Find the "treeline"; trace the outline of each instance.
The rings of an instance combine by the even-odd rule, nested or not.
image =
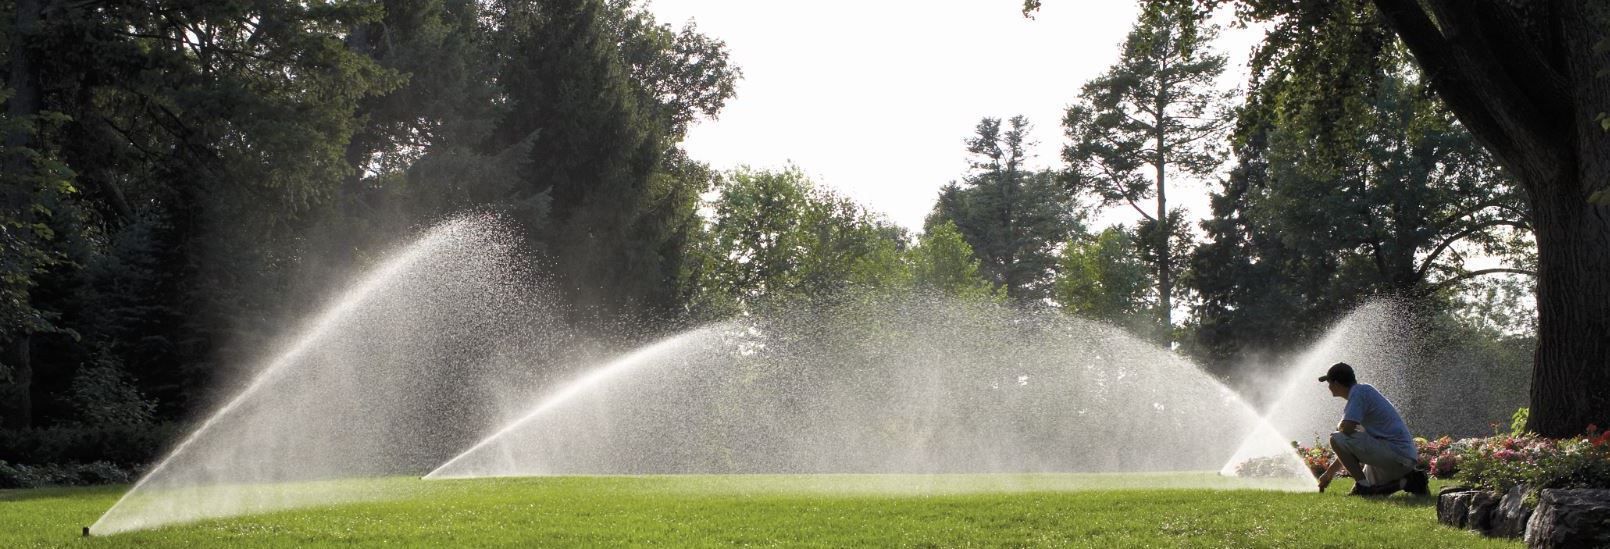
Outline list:
[[[972,167],[944,189],[917,237],[790,167],[716,173],[678,145],[692,123],[717,116],[741,79],[719,38],[663,24],[630,0],[407,0],[340,3],[87,3],[11,0],[5,34],[4,182],[0,214],[0,425],[5,429],[131,430],[190,418],[206,404],[215,381],[239,373],[267,339],[328,296],[319,292],[367,266],[395,240],[436,219],[465,210],[494,210],[518,226],[569,303],[572,323],[603,328],[628,322],[647,331],[863,291],[901,291],[1066,310],[1112,322],[1193,355],[1223,372],[1253,356],[1290,351],[1356,304],[1379,294],[1409,299],[1444,315],[1448,331],[1503,351],[1486,355],[1493,363],[1522,369],[1531,346],[1527,280],[1487,276],[1532,265],[1528,207],[1517,187],[1451,115],[1368,4],[1335,10],[1325,33],[1306,38],[1277,28],[1259,51],[1243,101],[1214,87],[1226,63],[1202,14],[1174,4],[1148,5],[1112,68],[1071,97],[1062,164],[1046,170],[1030,167],[1027,119],[985,118],[958,146]],[[1213,215],[1196,226],[1167,198],[1182,177],[1214,182]],[[1093,229],[1089,221],[1104,207],[1132,208],[1142,219],[1136,224]],[[1470,271],[1465,259],[1473,249],[1513,266]]]
[[[0,421],[6,427],[143,423],[187,418],[203,404],[214,381],[238,372],[288,322],[328,297],[320,291],[370,263],[400,238],[447,214],[487,209],[518,225],[576,307],[578,324],[626,315],[652,320],[676,317],[693,294],[687,258],[703,227],[696,210],[714,175],[678,147],[692,121],[717,114],[740,79],[722,43],[690,26],[678,29],[659,22],[634,2],[585,0],[502,1],[416,0],[361,2],[63,2],[25,0],[5,3],[6,91],[3,204],[0,214],[0,365]]]

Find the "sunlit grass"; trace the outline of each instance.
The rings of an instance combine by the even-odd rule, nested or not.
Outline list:
[[[1382,501],[1343,497],[1348,485],[1342,480],[1328,494],[1251,489],[1236,479],[1188,474],[909,475],[710,475],[607,477],[551,477],[426,481],[402,478],[363,482],[364,490],[380,489],[388,499],[216,520],[88,539],[79,538],[79,530],[116,501],[124,487],[0,492],[0,547],[83,546],[414,546],[695,545],[944,546],[968,545],[1139,546],[1404,546],[1427,547],[1516,546],[1436,525],[1432,500],[1400,494]]]

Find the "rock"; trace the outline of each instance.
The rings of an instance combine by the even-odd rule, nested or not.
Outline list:
[[[1478,491],[1473,493],[1469,501],[1464,527],[1468,529],[1488,533],[1493,527],[1493,515],[1499,503],[1499,498],[1495,494],[1484,491]]]
[[[1466,522],[1469,503],[1476,491],[1460,487],[1462,488],[1446,488],[1440,491],[1437,502],[1437,514],[1439,522],[1458,528],[1463,528]]]
[[[1492,516],[1491,530],[1486,534],[1496,537],[1520,538],[1525,532],[1533,510],[1525,505],[1526,486],[1522,485],[1513,488],[1503,496]]]
[[[1534,548],[1581,548],[1610,547],[1610,490],[1598,489],[1565,490],[1552,489],[1542,491],[1538,504],[1530,519],[1525,535],[1527,546]]]

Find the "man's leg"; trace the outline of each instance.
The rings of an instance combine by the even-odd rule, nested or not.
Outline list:
[[[1359,460],[1354,450],[1352,437],[1338,431],[1332,433],[1330,437],[1331,449],[1347,471],[1356,483],[1366,483],[1366,478],[1362,464]]]
[[[1331,437],[1332,447],[1345,468],[1353,475],[1357,486],[1371,494],[1382,495],[1393,492],[1404,487],[1403,478],[1413,470],[1413,464],[1396,455],[1385,442],[1366,433],[1358,432],[1350,435],[1335,431]]]

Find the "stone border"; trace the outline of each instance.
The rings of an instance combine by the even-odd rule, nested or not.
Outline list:
[[[1526,505],[1527,487],[1517,486],[1501,497],[1494,493],[1462,487],[1445,488],[1439,492],[1436,507],[1438,521],[1449,526],[1476,531],[1488,537],[1524,538],[1529,548],[1610,547],[1610,490],[1581,489],[1577,490],[1546,489],[1541,492],[1535,510]]]

